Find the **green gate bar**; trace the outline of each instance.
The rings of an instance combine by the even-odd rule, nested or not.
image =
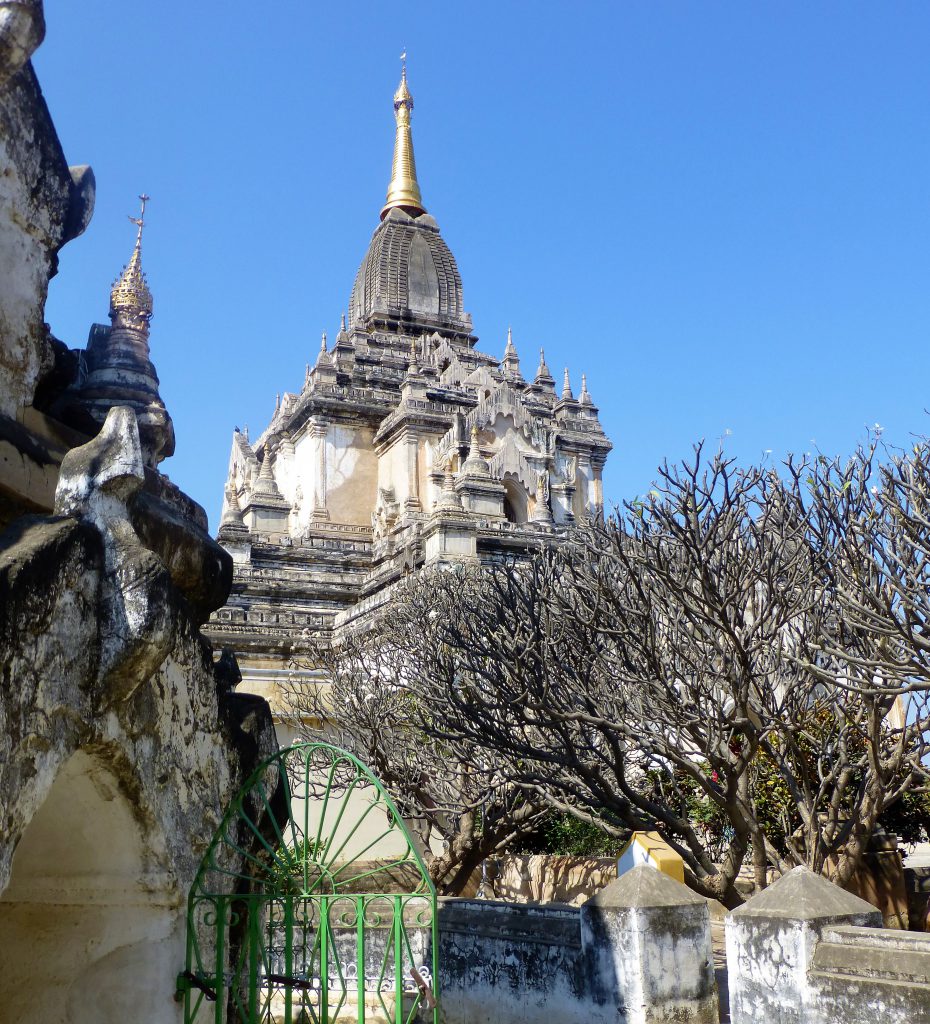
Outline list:
[[[177,994],[184,1004],[185,1024],[226,1024],[230,1007],[244,1024],[347,1024],[351,966],[355,966],[355,1024],[382,1024],[376,1016],[366,1021],[366,998],[374,987],[387,1024],[411,1024],[425,1005],[422,991],[408,983],[411,968],[427,976],[437,997],[438,947],[435,888],[392,799],[368,768],[349,753],[324,743],[300,743],[281,751],[260,765],[229,805],[200,866],[188,898],[186,970],[178,975]],[[369,861],[387,841],[394,849],[387,861]],[[367,959],[372,955],[382,962],[376,978],[368,978]],[[393,984],[393,1013],[385,1000],[384,983]],[[432,1024],[439,1024],[438,1004],[431,1008]],[[412,931],[420,936],[419,953],[411,941]],[[405,1014],[404,995],[411,997],[411,1009]]]

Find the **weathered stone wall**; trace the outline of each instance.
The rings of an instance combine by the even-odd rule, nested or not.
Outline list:
[[[133,527],[130,508],[145,479],[134,413],[115,408],[97,439],[69,453],[62,462],[54,516],[20,517],[0,538],[0,931],[8,955],[0,982],[4,1020],[122,1021],[144,1010],[148,1021],[177,1020],[173,981],[184,962],[184,902],[198,864],[225,807],[257,762],[276,748],[270,712],[262,699],[232,693],[233,681],[214,666],[212,652],[199,633],[188,602],[162,560],[143,543]]]
[[[207,534],[204,511],[144,462],[136,414],[115,396],[101,429],[60,419],[62,397],[74,383],[80,356],[53,338],[44,322],[47,290],[62,245],[82,232],[93,210],[94,182],[89,168],[69,169],[29,59],[45,32],[41,0],[0,0],[0,957],[0,1017],[4,1022],[61,1021],[70,1024],[180,1021],[174,981],[185,959],[185,899],[197,867],[225,806],[261,758],[277,748],[270,713],[263,699],[232,693],[238,675],[232,658],[215,659],[198,626],[229,597],[232,560]]]
[[[803,868],[796,868],[726,918],[731,1024],[748,1024],[762,1020],[776,1024],[928,1024],[930,1020],[930,936],[882,928],[882,915],[876,908]]]
[[[484,882],[497,899],[513,902],[565,903],[577,906],[583,903],[617,878],[617,857],[585,857],[543,854],[523,855],[514,854],[494,858],[487,862],[484,880],[476,871],[475,886]]]
[[[643,865],[617,880],[579,909],[563,905],[513,904],[471,900],[443,900],[439,911],[441,1000],[446,1024],[577,1024],[597,1022],[616,1024],[716,1024],[718,1013],[717,995],[711,959],[710,927],[706,903],[677,882]]]
[[[40,376],[52,369],[55,354],[44,323],[44,307],[49,279],[57,270],[57,254],[62,245],[82,232],[90,220],[94,203],[94,178],[88,167],[68,167],[29,59],[45,35],[41,0],[14,3],[5,1],[0,5],[0,220],[0,414],[15,419],[23,407],[31,403]]]
[[[582,949],[579,910],[563,906],[515,905],[490,901],[442,900],[439,914],[441,1003],[446,1024],[481,1024],[492,1021],[510,1024],[567,1024],[612,1019],[602,992],[599,1006],[594,991],[599,987]]]

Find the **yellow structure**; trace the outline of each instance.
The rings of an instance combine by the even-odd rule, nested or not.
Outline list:
[[[643,832],[637,831],[632,834],[631,838],[619,855],[617,866],[618,877],[639,864],[646,864],[667,875],[679,882],[684,883],[684,862],[682,857],[665,841],[655,832]]]

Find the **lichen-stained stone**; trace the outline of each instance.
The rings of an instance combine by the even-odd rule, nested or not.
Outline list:
[[[134,532],[127,507],[144,478],[134,413],[126,407],[112,410],[98,438],[65,456],[59,481],[55,516],[21,517],[0,538],[0,933],[9,952],[0,981],[0,1002],[15,1021],[32,1020],[39,1008],[46,1019],[118,1021],[132,1008],[146,1007],[147,1021],[173,1020],[172,982],[184,959],[183,902],[201,856],[225,807],[247,776],[276,746],[269,708],[263,700],[231,691],[237,670],[229,654],[217,665],[168,569]],[[34,986],[40,996],[13,1012],[24,986]],[[100,999],[88,1004],[79,994],[92,984],[100,987]]]
[[[93,211],[94,179],[89,167],[69,168],[28,58],[44,32],[40,0],[0,0],[0,525],[0,810],[0,1018],[6,1024],[51,1020],[80,1024],[122,1024],[131,1019],[178,1024],[175,979],[185,960],[185,899],[199,863],[224,810],[250,773],[277,746],[269,710],[263,699],[234,693],[235,661],[229,655],[217,666],[198,625],[228,598],[232,559],[207,534],[206,514],[154,468],[173,447],[173,430],[158,397],[128,385],[109,359],[110,378],[92,395],[94,413],[85,424],[60,418],[88,359],[50,336],[44,322],[45,297],[61,245],[84,230]],[[126,302],[145,292],[136,269],[112,301],[120,328],[133,311]],[[138,343],[138,365],[148,358],[144,337]],[[120,356],[115,341],[103,355]]]
[[[713,968],[709,914],[706,900],[663,873],[647,865],[637,865],[581,906],[582,944],[594,965],[594,975],[606,980],[608,1001],[614,1004],[617,1015],[632,1024],[716,1024],[718,1017],[718,998]]]
[[[826,928],[836,925],[882,926],[881,913],[869,903],[837,887],[824,878],[801,866],[786,874],[726,918],[726,941],[731,1021],[735,1024],[744,1024],[764,1020],[772,1024],[805,1024],[810,1019],[814,1000],[808,972],[816,944]]]
[[[0,3],[0,79],[0,219],[0,383],[0,413],[13,417],[32,400],[39,378],[54,368],[54,351],[43,319],[48,282],[57,270],[57,254],[62,245],[85,228],[94,207],[94,176],[88,167],[69,168],[30,63],[17,65],[23,53],[21,37],[13,29],[29,16],[22,4]]]
[[[11,75],[20,70],[45,38],[45,23],[41,0],[0,0],[0,86]]]

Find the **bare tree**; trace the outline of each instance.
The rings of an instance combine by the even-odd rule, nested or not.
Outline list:
[[[691,464],[663,468],[655,491],[604,523],[587,523],[562,547],[541,552],[528,563],[423,575],[412,580],[382,637],[405,658],[404,686],[429,713],[421,724],[465,766],[492,750],[502,771],[534,798],[621,836],[630,828],[657,829],[684,857],[691,885],[731,906],[741,901],[734,881],[750,852],[757,886],[764,886],[769,863],[783,871],[800,862],[848,882],[884,809],[922,779],[927,720],[921,703],[930,683],[925,669],[926,539],[923,479],[906,459],[883,468],[880,491],[872,494],[870,453],[860,453],[848,463],[789,463],[783,475],[764,467],[741,468],[718,456],[705,465],[699,448]],[[695,805],[708,805],[724,826],[713,839],[699,823]],[[760,801],[760,785],[774,782],[782,798]],[[912,702],[902,718],[897,697],[906,691]],[[422,622],[432,622],[429,643],[423,643]]]
[[[818,457],[809,466],[787,466],[791,489],[805,502],[809,544],[814,555],[816,598],[798,652],[798,660],[816,684],[805,708],[798,708],[794,723],[785,716],[770,756],[808,767],[807,771],[783,772],[800,819],[794,853],[817,871],[826,868],[841,885],[849,882],[883,813],[908,792],[926,788],[930,719],[930,637],[927,633],[930,594],[930,447],[922,440],[908,453],[865,447],[845,461]]]
[[[499,760],[493,751],[461,743],[457,749],[469,751],[463,761],[447,746],[427,734],[420,722],[429,719],[429,708],[407,684],[411,669],[404,650],[391,643],[393,633],[386,619],[378,619],[363,632],[347,638],[336,648],[321,647],[309,661],[326,672],[317,684],[289,684],[284,695],[290,718],[306,735],[312,735],[313,723],[326,730],[327,739],[350,751],[370,767],[392,795],[413,834],[439,893],[459,896],[483,861],[513,846],[522,837],[533,832],[547,812],[544,805],[533,799],[499,770]],[[426,617],[419,625],[421,642],[427,646],[433,634],[435,618]]]

